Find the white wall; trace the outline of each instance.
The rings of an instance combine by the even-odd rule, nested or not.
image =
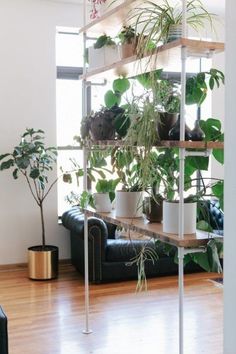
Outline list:
[[[1,124],[0,135],[0,154],[11,151],[26,127],[40,128],[45,131],[48,144],[56,146],[56,126],[55,83],[56,74],[55,63],[55,30],[57,25],[75,27],[81,26],[82,22],[80,5],[73,5],[50,2],[43,0],[0,0],[0,41],[1,45],[0,58],[0,120]],[[26,262],[26,247],[41,243],[40,217],[38,208],[33,200],[23,179],[14,181],[8,170],[0,173],[0,264],[18,263]],[[60,258],[69,258],[70,256],[68,232],[57,223],[57,208],[56,189],[54,189],[49,196],[45,203],[47,243],[59,246],[60,252]]]

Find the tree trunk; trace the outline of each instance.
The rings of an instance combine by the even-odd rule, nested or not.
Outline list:
[[[45,246],[45,229],[44,218],[43,209],[43,205],[41,202],[39,206],[40,208],[41,219],[42,233],[42,245],[44,249]]]

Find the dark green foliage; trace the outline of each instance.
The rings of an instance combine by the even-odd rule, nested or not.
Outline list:
[[[103,35],[99,37],[98,38],[94,44],[94,48],[97,49],[104,47],[104,46],[115,45],[115,43],[110,36],[108,36],[104,34],[105,35]]]
[[[45,246],[45,235],[43,209],[43,202],[47,196],[52,187],[56,183],[57,179],[52,182],[46,191],[46,187],[48,184],[48,172],[52,171],[54,163],[56,162],[57,152],[56,148],[52,147],[46,147],[44,141],[44,131],[31,129],[26,129],[18,146],[14,147],[13,152],[1,155],[0,158],[1,163],[0,166],[0,170],[5,170],[14,168],[12,174],[14,179],[18,179],[20,174],[24,176],[31,193],[35,201],[40,208],[41,213],[42,235],[42,245]]]

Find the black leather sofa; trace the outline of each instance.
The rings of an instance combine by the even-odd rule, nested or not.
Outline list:
[[[8,335],[7,322],[7,318],[3,310],[0,305],[0,354],[8,354]]]
[[[119,280],[133,279],[137,279],[137,264],[129,265],[129,263],[137,254],[145,242],[152,250],[155,246],[154,241],[141,240],[115,239],[116,225],[106,223],[102,220],[91,216],[88,220],[89,232],[89,280],[94,283],[107,282]],[[62,214],[62,224],[70,231],[71,251],[71,259],[72,263],[81,274],[84,274],[84,218],[83,214],[78,207],[74,207]],[[178,273],[178,266],[174,261],[175,250],[173,250],[168,257],[160,245],[157,250],[159,258],[153,263],[150,261],[146,262],[145,271],[147,277],[151,277],[169,275]],[[212,226],[217,229],[223,228],[223,218],[222,213],[215,205],[211,203],[204,205]],[[185,272],[195,272],[203,270],[192,261],[185,266]]]

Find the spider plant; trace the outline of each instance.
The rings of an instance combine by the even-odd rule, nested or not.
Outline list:
[[[148,42],[154,42],[156,45],[168,42],[171,26],[182,25],[183,16],[182,11],[182,7],[179,2],[172,6],[168,0],[163,0],[162,4],[159,5],[153,1],[145,0],[141,7],[137,7],[134,11],[130,13],[130,19],[135,22],[134,29],[140,33],[140,38],[146,37]],[[207,11],[200,0],[188,0],[186,7],[187,12],[186,19],[187,24],[196,31],[198,31],[203,28],[208,24],[213,28],[213,21],[216,15]],[[143,47],[143,41],[142,43],[138,43],[137,50],[139,56],[142,56],[147,49]]]

